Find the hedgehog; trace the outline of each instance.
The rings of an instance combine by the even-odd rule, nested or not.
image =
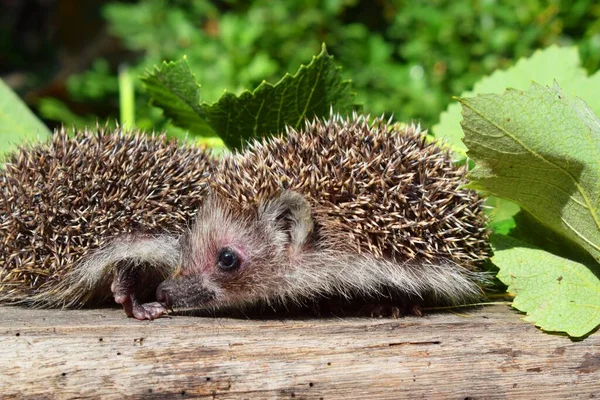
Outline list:
[[[165,263],[169,256],[177,259],[177,254],[160,252],[165,246],[187,230],[208,188],[208,180],[217,160],[206,151],[191,145],[181,145],[161,134],[151,136],[139,131],[109,130],[98,126],[94,129],[79,130],[70,136],[65,129],[57,130],[47,142],[24,145],[6,156],[4,168],[0,174],[0,302],[12,304],[16,303],[50,307],[101,304],[111,296],[110,283],[119,270],[110,267],[132,261],[136,266],[155,265],[154,270],[132,271],[128,275],[136,275],[136,280],[156,281],[155,286],[171,272],[159,266],[173,264],[172,260]],[[94,280],[94,284],[83,288],[70,289],[68,275],[91,259],[103,263],[107,269],[103,277]],[[138,259],[154,261],[146,264],[136,263]],[[124,304],[127,313],[131,314],[131,304]],[[148,249],[147,241],[159,245]],[[108,248],[113,257],[105,258]]]
[[[203,310],[239,309],[256,304],[300,304],[308,300],[336,296],[347,298],[378,296],[394,293],[419,306],[433,304],[461,304],[481,296],[486,277],[480,267],[490,254],[482,197],[466,187],[466,167],[455,166],[450,153],[439,144],[430,140],[418,126],[392,124],[390,120],[354,114],[350,117],[332,116],[307,122],[303,129],[288,128],[285,134],[250,142],[244,149],[225,156],[216,166],[209,183],[210,187],[189,230],[166,246],[170,275],[156,288],[156,301],[137,305],[136,318],[154,319],[172,310],[198,309]],[[90,285],[90,276],[103,277],[105,264],[90,262],[70,277],[71,287]],[[116,300],[131,299],[136,275],[126,273],[112,284]],[[114,257],[109,248],[105,258]]]

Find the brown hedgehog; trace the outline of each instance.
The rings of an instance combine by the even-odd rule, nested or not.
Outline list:
[[[426,304],[460,304],[481,294],[480,284],[484,276],[476,267],[489,255],[488,234],[481,200],[475,192],[463,188],[466,169],[453,164],[449,153],[427,139],[415,126],[398,127],[380,119],[370,123],[366,117],[356,115],[349,119],[333,116],[328,120],[315,120],[300,131],[288,130],[286,135],[250,144],[246,150],[226,156],[217,168],[211,182],[211,193],[198,211],[196,223],[180,240],[181,252],[180,261],[171,265],[175,272],[156,289],[157,302],[142,305],[134,315],[139,318],[156,318],[171,308],[221,309],[227,307],[240,307],[260,302],[291,302],[328,296],[375,296],[393,293]],[[113,286],[117,300],[131,297],[131,276],[125,276]],[[92,275],[101,276],[99,265],[90,264],[72,277],[72,286]]]
[[[109,131],[99,128],[76,132],[71,138],[64,129],[56,132],[48,142],[24,146],[6,157],[4,168],[0,174],[0,302],[21,303],[43,306],[80,306],[91,302],[99,303],[109,294],[115,266],[130,264],[140,267],[151,265],[154,269],[137,269],[137,280],[157,280],[156,285],[169,273],[168,267],[176,263],[179,254],[177,236],[186,230],[202,200],[207,187],[207,180],[215,164],[214,159],[201,149],[191,146],[181,146],[162,135],[148,136],[141,132]],[[102,276],[91,276],[78,287],[70,288],[68,275],[90,262],[104,267]],[[124,304],[127,312],[131,315],[131,304]]]

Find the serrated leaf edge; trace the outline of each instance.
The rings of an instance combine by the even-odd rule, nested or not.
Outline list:
[[[518,304],[522,291],[515,289],[514,279],[518,277],[507,271],[508,267],[504,267],[495,263],[494,264],[500,269],[496,277],[507,286],[507,293],[514,295],[514,299],[511,303],[511,307],[525,314],[521,319],[526,322],[532,323],[537,327],[548,333],[557,332],[563,332],[574,338],[580,338],[585,336],[597,328],[597,324],[594,328],[588,329],[571,329],[557,330],[547,329],[542,326],[543,322],[539,322],[545,318],[535,317],[535,310]],[[505,235],[498,235],[503,237],[508,238],[515,243],[515,247],[508,249],[504,249],[501,251],[509,251],[516,248],[529,248],[545,252],[555,257],[574,263],[585,265],[573,260],[564,257],[558,256],[537,247],[525,246],[519,245],[522,241]],[[594,321],[596,314],[587,319],[585,323],[578,324],[584,326]],[[578,304],[578,307],[593,307],[597,308],[597,306],[584,304]],[[574,271],[574,275],[581,275],[581,271]],[[494,253],[498,250],[493,246]],[[585,287],[590,287],[586,283]],[[579,281],[585,281],[583,278]],[[493,263],[494,257],[491,258]],[[597,292],[593,287],[592,289]]]
[[[201,86],[198,82],[195,75],[189,66],[187,62],[187,57],[185,54],[180,60],[170,61],[162,61],[161,65],[156,65],[153,67],[153,71],[147,70],[146,69],[145,74],[140,77],[143,83],[147,85],[146,81],[151,78],[156,78],[159,82],[164,83],[160,78],[159,80],[157,73],[161,73],[164,68],[168,68],[175,65],[179,64],[183,64],[192,77],[192,81],[196,88],[196,92],[198,100],[200,99]],[[173,94],[186,104],[189,103],[177,93],[171,91]],[[202,104],[199,100],[195,107],[198,107]],[[151,101],[154,102],[154,96],[151,95]],[[197,112],[193,107],[192,108],[193,112]],[[164,115],[164,109],[163,112]]]
[[[308,69],[321,57],[326,57],[330,62],[334,57],[327,52],[326,44],[322,42],[321,51],[317,56],[313,55],[311,62],[307,64],[301,64],[297,71],[293,74],[286,72],[282,78],[275,83],[271,83],[265,80],[264,80],[255,88],[251,90],[244,90],[238,96],[231,93],[226,93],[237,99],[241,98],[242,96],[247,95],[254,97],[261,91],[271,88],[275,88],[280,85],[285,84],[286,81],[295,79],[304,71]],[[305,107],[294,126],[297,127],[300,122],[305,119],[307,108],[309,104],[323,69],[323,67],[321,67],[315,80],[309,98],[304,107]],[[202,102],[200,106],[212,107],[218,104],[222,98],[212,103]],[[282,108],[280,103],[277,125],[279,125],[281,120],[280,112]],[[343,81],[340,83],[347,85],[353,82],[349,79]],[[334,64],[334,70],[341,70],[342,67]]]

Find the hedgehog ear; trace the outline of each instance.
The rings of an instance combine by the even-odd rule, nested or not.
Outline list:
[[[284,231],[288,236],[290,248],[294,250],[299,250],[306,243],[312,232],[314,227],[314,223],[311,213],[311,207],[308,201],[301,194],[291,191],[284,191],[276,198],[262,204],[259,208],[259,219],[271,226],[278,231]]]

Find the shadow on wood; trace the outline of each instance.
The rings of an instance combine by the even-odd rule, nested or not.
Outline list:
[[[564,336],[546,334],[519,319],[519,315],[506,305],[495,305],[461,315],[449,313],[394,319],[251,320],[187,317],[175,317],[146,322],[127,319],[121,310],[35,310],[13,307],[0,307],[0,391],[2,398],[67,398],[80,397],[125,398],[270,398],[351,399],[420,398],[555,398],[600,396],[600,334],[595,334],[583,341],[573,341]]]

